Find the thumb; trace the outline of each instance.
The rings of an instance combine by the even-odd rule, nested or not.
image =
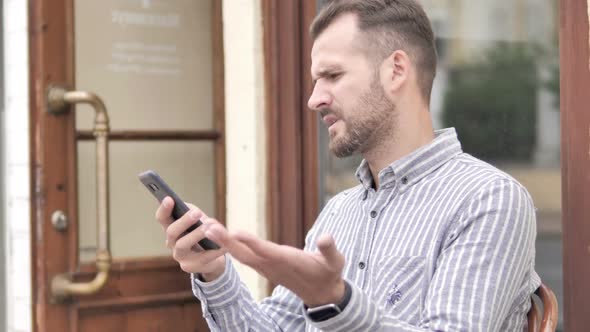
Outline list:
[[[328,234],[322,234],[318,239],[316,243],[318,248],[320,252],[325,258],[328,264],[338,269],[339,269],[343,266],[344,260],[343,255],[338,251],[334,240],[332,236]]]

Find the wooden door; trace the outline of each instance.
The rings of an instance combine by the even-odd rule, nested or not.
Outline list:
[[[225,175],[223,113],[223,61],[221,17],[221,1],[201,1],[113,0],[97,1],[75,0],[29,0],[30,29],[31,171],[34,331],[207,331],[199,304],[192,294],[188,274],[181,271],[164,246],[164,235],[153,217],[157,204],[137,180],[136,174],[146,169],[156,169],[185,200],[197,202],[224,221]],[[64,273],[76,282],[92,281],[96,274],[95,253],[97,249],[97,189],[95,181],[96,163],[94,136],[91,131],[94,111],[88,106],[70,106],[65,113],[56,115],[47,113],[47,90],[56,85],[72,90],[89,91],[102,98],[110,118],[109,175],[110,235],[106,238],[112,258],[107,283],[93,295],[75,295],[59,300],[52,293],[52,280]],[[62,211],[67,220],[58,227],[51,223],[56,211]]]

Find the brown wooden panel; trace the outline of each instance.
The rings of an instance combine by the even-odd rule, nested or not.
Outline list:
[[[302,19],[301,32],[302,46],[301,59],[302,63],[301,74],[302,93],[301,97],[302,103],[302,111],[303,118],[302,135],[303,143],[302,147],[303,163],[303,231],[305,235],[315,221],[319,212],[320,197],[319,174],[319,145],[318,126],[319,118],[316,112],[308,109],[307,104],[308,99],[312,92],[313,88],[311,76],[311,53],[312,41],[308,29],[316,14],[317,10],[317,6],[316,1],[302,1]]]
[[[176,293],[168,293],[164,294],[131,296],[118,298],[110,298],[105,300],[87,301],[76,304],[78,309],[88,310],[92,310],[96,311],[100,309],[108,311],[119,310],[123,310],[127,311],[131,308],[160,306],[177,305],[181,303],[191,303],[198,302],[191,291],[184,291]]]
[[[310,62],[311,41],[308,32],[308,27],[316,12],[316,0],[295,0],[291,1],[263,0],[264,43],[265,65],[267,127],[268,131],[268,207],[267,216],[269,233],[272,241],[297,247],[303,247],[306,232],[313,223],[317,215],[319,206],[317,115],[307,109],[307,100],[311,91]],[[269,284],[269,291],[275,286]]]
[[[79,326],[78,330],[86,332],[101,332],[105,331],[114,332],[140,331],[145,332],[182,331],[209,331],[208,327],[201,318],[201,311],[198,303],[187,304],[174,306],[169,306],[147,307],[131,311],[113,310],[93,311],[83,310],[78,313],[79,321]]]
[[[164,269],[174,268],[178,267],[178,263],[170,257],[141,257],[132,259],[116,258],[112,260],[111,271],[122,272],[131,270],[138,271]],[[96,273],[96,268],[95,264],[87,263],[83,263],[79,268],[78,272],[85,273]]]
[[[169,131],[153,130],[154,131],[140,130],[129,131],[121,130],[114,130],[109,132],[109,140],[116,141],[131,141],[135,140],[150,141],[172,140],[176,141],[181,140],[181,141],[192,140],[219,140],[222,136],[220,131],[214,130],[186,131],[188,130]],[[76,138],[79,140],[94,140],[96,139],[92,131],[88,130],[80,130],[76,132]]]
[[[561,0],[560,5],[560,50],[561,96],[560,100],[562,141],[561,146],[562,155],[563,227],[563,245],[564,305],[565,331],[587,331],[590,326],[590,283],[590,214],[588,204],[590,200],[590,114],[589,110],[590,100],[590,67],[588,15],[586,1],[572,0]]]
[[[270,173],[269,181],[270,217],[270,232],[272,240],[279,243],[294,246],[300,246],[303,236],[301,227],[302,215],[302,187],[301,122],[301,91],[299,78],[301,74],[300,54],[301,50],[300,42],[299,13],[300,1],[285,1],[269,0],[264,2],[265,34],[265,57],[267,72],[267,108],[269,124],[269,130],[268,134]]]
[[[190,289],[189,275],[181,270],[177,267],[171,267],[166,269],[135,271],[137,270],[119,271],[111,271],[108,282],[99,293],[91,296],[80,297],[76,300],[80,302],[85,302],[108,298],[117,299],[117,298],[135,296],[176,293]],[[94,273],[75,273],[74,278],[78,281],[85,281],[90,280],[94,277]]]
[[[318,207],[317,148],[317,116],[307,109],[307,99],[311,90],[311,81],[309,71],[309,61],[311,45],[307,31],[309,23],[315,14],[316,1],[291,1],[264,0],[263,5],[265,64],[268,130],[268,193],[269,207],[268,216],[271,239],[276,242],[297,247],[303,247],[306,229],[314,221]]]
[[[32,279],[33,323],[33,331],[46,331],[50,325],[53,331],[67,331],[67,307],[48,305],[49,276],[68,270],[68,261],[57,257],[71,257],[69,242],[71,238],[68,234],[53,231],[50,227],[49,215],[58,208],[69,212],[67,190],[72,187],[67,175],[70,169],[62,163],[56,163],[56,159],[71,155],[71,148],[66,142],[73,139],[73,117],[58,118],[45,114],[45,91],[49,82],[57,82],[72,85],[73,79],[71,65],[73,58],[72,38],[68,33],[71,29],[71,3],[67,1],[53,1],[50,5],[47,1],[30,0],[29,11],[30,88],[31,184],[32,252]]]

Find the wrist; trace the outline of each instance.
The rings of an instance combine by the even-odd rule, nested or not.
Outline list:
[[[210,264],[215,264],[215,266],[213,270],[208,272],[199,273],[198,275],[200,280],[206,282],[210,282],[215,280],[221,276],[225,271],[225,267],[226,263],[225,260],[225,256],[221,256],[218,258],[213,262]]]
[[[345,281],[341,278],[334,284],[336,285],[327,292],[322,295],[318,294],[318,296],[314,299],[309,299],[308,301],[304,301],[306,306],[307,307],[311,308],[327,304],[334,303],[340,303],[345,294]]]
[[[304,305],[304,308],[306,312],[308,317],[313,321],[318,322],[324,321],[336,316],[344,311],[350,300],[352,296],[352,289],[349,283],[344,281],[344,293],[341,299],[337,302],[322,305],[310,308]]]

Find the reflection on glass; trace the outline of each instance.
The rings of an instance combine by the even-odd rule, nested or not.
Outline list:
[[[213,1],[174,0],[160,1],[118,0],[103,0],[99,1],[77,0],[75,4],[75,47],[76,89],[95,92],[104,99],[109,112],[112,130],[158,129],[177,130],[213,129],[213,94],[212,77],[213,60],[211,22]],[[93,113],[83,105],[77,107],[85,110],[77,112],[77,129],[89,129]],[[168,121],[161,121],[164,116]]]
[[[114,258],[144,257],[169,255],[170,251],[165,247],[162,229],[154,217],[158,203],[139,181],[137,175],[141,172],[148,169],[156,170],[183,200],[194,203],[211,215],[215,210],[215,195],[214,144],[209,142],[110,142],[110,240],[111,252]],[[79,235],[80,262],[94,261],[96,249],[96,198],[95,173],[95,142],[79,142],[78,147]]]
[[[439,63],[431,100],[431,113],[436,128],[455,127],[465,151],[496,166],[513,176],[529,190],[538,210],[537,270],[543,281],[556,292],[562,309],[561,227],[560,123],[559,119],[559,57],[557,37],[557,1],[474,1],[426,0],[421,2],[430,18],[435,32]],[[327,151],[328,137],[324,127],[320,126],[322,131],[320,135],[322,156],[321,164],[323,189],[322,195],[323,203],[342,190],[358,184],[354,172],[360,161],[360,157],[338,160]],[[560,316],[560,329],[564,320]]]

